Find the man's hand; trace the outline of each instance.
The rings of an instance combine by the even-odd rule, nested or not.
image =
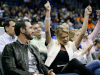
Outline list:
[[[50,71],[49,69],[48,75],[55,75],[55,72],[54,74],[53,69],[51,69]]]
[[[86,7],[85,10],[85,15],[90,15],[92,13],[92,9],[90,5]]]
[[[48,2],[44,5],[47,11],[51,11],[51,7],[49,1],[46,1]]]

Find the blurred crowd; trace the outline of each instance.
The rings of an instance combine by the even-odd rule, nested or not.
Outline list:
[[[43,22],[43,26],[42,31],[44,31],[44,24],[46,9],[45,11],[44,6],[43,4],[47,1],[43,0],[34,0],[36,1],[26,2],[21,1],[17,2],[6,2],[0,1],[0,26],[3,26],[3,22],[8,18],[13,18],[17,20],[22,19],[28,19],[32,24],[32,22],[36,22],[40,21]],[[54,31],[57,25],[64,23],[62,22],[67,22],[69,24],[70,28],[69,27],[70,31],[72,29],[78,29],[82,27],[82,24],[84,20],[83,16],[84,18],[84,10],[83,12],[84,7],[81,9],[74,7],[71,6],[73,5],[69,5],[66,0],[61,0],[60,2],[60,0],[57,2],[56,0],[52,1],[54,0],[51,0],[51,8],[52,6],[51,12],[52,10],[51,15],[51,25],[52,31]],[[91,30],[92,32],[97,22],[97,20],[99,17],[97,15],[96,10],[98,6],[94,7],[93,3],[89,4],[92,5],[93,11],[91,15],[90,14],[89,23],[87,29],[88,29],[88,33],[91,33]],[[54,35],[53,33],[52,35]]]
[[[56,72],[56,68],[52,65],[56,65],[54,64],[57,63],[59,67],[58,61],[64,60],[64,63],[69,62],[69,58],[73,59],[73,58],[76,58],[84,64],[88,64],[93,65],[93,63],[91,64],[92,60],[98,67],[98,62],[100,63],[100,61],[94,61],[94,60],[98,59],[100,60],[100,30],[100,13],[96,12],[96,10],[99,10],[99,7],[95,4],[96,2],[92,0],[88,0],[89,2],[85,1],[87,2],[86,4],[82,1],[84,0],[69,0],[70,1],[74,3],[75,3],[75,5],[71,5],[67,0],[50,0],[50,4],[45,0],[24,0],[20,1],[11,1],[13,2],[7,1],[0,1],[0,27],[4,27],[5,32],[4,34],[0,36],[0,46],[3,60],[2,61],[4,67],[6,64],[10,64],[10,62],[5,64],[5,60],[6,60],[6,62],[10,61],[5,59],[5,55],[7,54],[10,58],[10,52],[6,50],[10,50],[11,49],[7,48],[6,49],[7,45],[5,45],[13,42],[17,40],[18,43],[19,41],[19,44],[25,44],[24,49],[28,48],[28,54],[25,58],[29,57],[29,65],[28,63],[29,69],[29,73],[30,71],[31,73],[31,67],[37,66],[37,59],[39,55],[37,52],[35,57],[35,51],[34,53],[29,50],[30,48],[31,50],[31,46],[28,45],[29,43],[33,45],[34,45],[33,49],[37,51],[39,50],[41,56],[40,56],[47,66],[48,66],[51,70],[53,66],[54,72],[55,74]],[[21,45],[16,46],[17,45],[11,45],[17,47],[13,49],[16,49],[14,50],[17,51],[21,50],[20,48],[22,48]],[[30,73],[30,75],[32,75],[36,72],[38,73],[38,69],[36,68],[34,69],[32,68],[32,74]],[[74,65],[81,63],[79,62],[77,63],[76,61],[78,60],[75,59]],[[60,48],[60,47],[62,48],[58,50],[58,55],[56,53],[57,49]],[[49,55],[53,61],[52,63],[49,57]],[[44,64],[42,67],[40,65],[39,67],[43,69]],[[60,67],[63,63],[63,62],[60,62]],[[84,67],[82,64],[82,67],[80,68],[84,69]],[[15,55],[18,55],[17,52],[16,53],[15,51]],[[1,70],[2,72],[2,66],[0,66]],[[46,68],[44,66],[44,73]],[[86,73],[82,70],[82,72],[80,71],[82,73]],[[14,73],[10,71],[11,74],[11,75]],[[86,6],[90,4],[92,6]],[[68,51],[68,53],[66,55],[67,49]],[[65,58],[68,58],[68,60],[65,60]],[[36,70],[34,73],[33,72],[33,70]],[[18,71],[19,74],[22,72]],[[44,6],[45,2],[47,4]],[[79,7],[80,6],[78,4],[83,5]],[[53,58],[53,54],[55,58],[57,59]],[[62,55],[62,60],[60,60]],[[32,61],[33,59],[35,62],[35,63]],[[18,62],[18,66],[19,64],[21,62]],[[69,50],[73,50],[72,52],[70,51]],[[76,50],[76,53],[73,52]],[[49,74],[52,75],[56,75],[54,74]],[[14,60],[10,60],[12,62]],[[8,69],[9,71],[9,67],[7,67]],[[90,71],[87,73],[91,73]],[[22,75],[25,73],[23,71],[23,73]],[[25,59],[25,60],[26,61],[28,59]],[[71,64],[73,61],[72,59]],[[83,75],[87,75],[86,74],[83,74]],[[18,46],[20,47],[18,48],[17,48]],[[37,46],[37,48],[34,47]],[[22,51],[23,53],[25,52],[23,51]],[[62,53],[65,52],[65,54]],[[58,56],[56,57],[55,55],[56,55]],[[19,66],[19,67],[23,68],[20,66]],[[94,65],[93,68],[95,68]],[[71,70],[73,69],[71,68],[70,68]],[[91,74],[87,74],[88,75],[90,75]],[[21,63],[22,64],[25,62]],[[73,73],[75,72],[70,72]],[[0,60],[1,62],[1,58]],[[31,61],[31,65],[30,63]],[[100,65],[99,66],[100,69]]]

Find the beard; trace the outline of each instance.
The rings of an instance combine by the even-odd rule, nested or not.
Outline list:
[[[32,35],[27,32],[25,33],[24,34],[28,40],[32,40],[33,38],[33,36],[30,36]]]

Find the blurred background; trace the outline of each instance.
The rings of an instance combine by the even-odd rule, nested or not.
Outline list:
[[[62,24],[64,22],[68,23],[70,27],[70,31],[72,29],[78,29],[82,27],[82,24],[84,20],[84,10],[86,6],[91,5],[92,7],[92,11],[93,9],[91,16],[90,14],[89,23],[87,28],[89,35],[92,32],[97,22],[97,20],[99,17],[98,15],[97,17],[96,9],[97,11],[100,7],[99,0],[2,0],[0,2],[0,26],[3,27],[3,25],[4,21],[8,18],[13,18],[17,20],[22,19],[28,19],[31,23],[34,22],[42,22],[42,27],[41,25],[42,31],[44,31],[44,27],[45,13],[46,12],[44,6],[44,4],[48,1],[50,2],[52,8],[51,15],[51,32],[53,37],[55,35],[54,32],[54,31],[57,25]]]

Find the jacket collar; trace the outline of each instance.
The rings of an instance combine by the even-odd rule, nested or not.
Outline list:
[[[28,46],[30,44],[28,43],[27,45],[23,44],[17,39],[17,41],[16,41],[18,44]]]

